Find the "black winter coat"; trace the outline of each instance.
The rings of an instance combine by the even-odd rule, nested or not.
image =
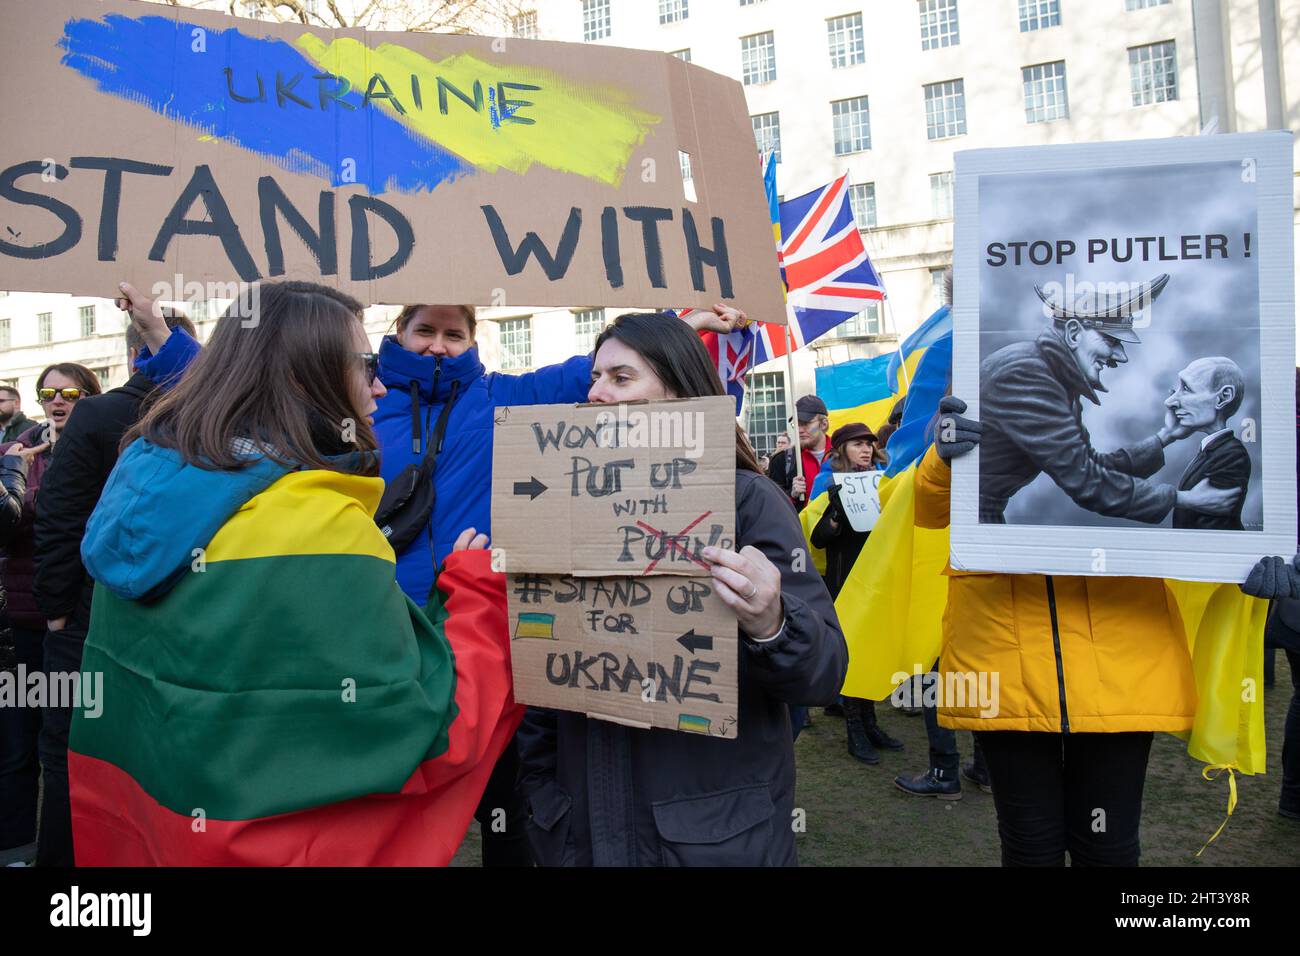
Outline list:
[[[16,455],[0,456],[0,671],[12,666],[13,647],[6,612],[6,600],[3,582],[3,554],[21,521],[23,502],[26,490],[26,463]]]
[[[34,592],[37,605],[47,619],[68,618],[67,627],[83,633],[88,630],[93,584],[81,561],[80,547],[86,524],[117,460],[120,443],[126,431],[138,421],[143,401],[155,388],[150,378],[139,372],[124,385],[97,396],[89,396],[78,402],[62,431],[39,491],[35,524],[35,569]]]
[[[769,644],[756,644],[741,634],[739,737],[728,739],[653,729],[632,728],[567,712],[530,709],[519,732],[520,786],[531,810],[527,828],[535,856],[541,865],[796,865],[793,826],[795,767],[789,708],[790,704],[828,704],[837,699],[847,670],[847,649],[829,594],[806,552],[806,543],[787,497],[768,479],[743,469],[736,474],[736,524],[739,546],[756,546],[781,570],[785,633]]]

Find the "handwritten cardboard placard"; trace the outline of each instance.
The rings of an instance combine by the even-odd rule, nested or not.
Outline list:
[[[724,396],[658,402],[611,405],[550,405],[503,407],[497,411],[494,438],[492,542],[497,568],[511,573],[531,571],[595,576],[670,574],[703,576],[710,572],[698,552],[705,546],[732,547],[734,539],[735,402]]]
[[[710,579],[675,576],[592,578],[524,573],[507,575],[512,661],[516,699],[529,705],[583,712],[589,716],[638,727],[650,727],[729,738],[738,736],[738,643],[736,619],[715,594]]]
[[[786,313],[759,167],[735,148],[753,135],[741,84],[663,53],[602,46],[443,34],[336,30],[233,18],[219,12],[120,0],[0,0],[0,58],[7,70],[0,124],[0,288],[111,296],[122,278],[164,299],[234,298],[240,283],[281,276],[325,282],[368,302],[425,302],[709,306],[720,299],[741,301],[750,314],[783,324]]]
[[[885,472],[873,471],[849,473],[834,473],[833,477],[840,489],[839,496],[841,504],[853,530],[861,532],[868,532],[872,530],[881,513],[879,490],[879,483]]]

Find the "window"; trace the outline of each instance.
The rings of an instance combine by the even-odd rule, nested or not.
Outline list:
[[[592,352],[596,339],[605,326],[604,308],[575,311],[574,316],[576,344],[578,354],[588,354]]]
[[[79,307],[79,313],[81,333],[81,338],[90,337],[95,335],[95,306],[93,305]]]
[[[38,342],[42,344],[48,343],[52,341],[52,313],[38,313]]]
[[[772,454],[777,436],[787,430],[787,416],[784,372],[753,373],[749,377],[747,409],[747,433],[758,455]]]
[[[517,319],[503,320],[499,322],[501,352],[503,369],[526,369],[532,366],[532,353],[531,316]]]
[[[739,5],[742,6],[754,5],[758,2],[761,2],[761,0],[739,0]]]
[[[843,155],[870,149],[870,130],[868,97],[863,96],[850,99],[832,102],[834,149],[835,155]]]
[[[833,338],[851,338],[863,336],[876,336],[881,334],[881,310],[879,301],[869,301],[866,309],[833,329]]]
[[[967,133],[966,123],[963,79],[924,85],[927,122],[927,135],[930,140],[940,139]]]
[[[1176,54],[1174,41],[1167,41],[1128,49],[1133,106],[1178,100]]]
[[[742,58],[742,81],[746,86],[776,80],[776,69],[773,32],[768,32],[741,38]]]
[[[513,36],[528,39],[538,39],[538,16],[536,11],[528,11],[511,17]]]
[[[187,314],[195,324],[209,320],[218,314],[213,300],[204,299],[187,302]]]
[[[918,0],[922,50],[958,45],[959,39],[957,4],[956,0]]]
[[[659,0],[659,24],[664,24],[688,19],[688,0]]]
[[[102,390],[106,390],[109,386],[110,371],[109,367],[97,367],[92,370],[98,380]]]
[[[832,68],[842,68],[865,62],[863,23],[862,14],[856,13],[827,20],[829,53]]]
[[[688,63],[692,62],[691,53],[690,49],[682,49],[684,50],[673,51],[670,55],[675,57]]]
[[[1064,60],[1022,68],[1027,123],[1033,123],[1068,118],[1068,109]]]
[[[583,41],[591,41],[611,36],[611,25],[610,0],[583,0]]]
[[[1059,0],[1019,0],[1018,7],[1020,32],[1028,32],[1060,25],[1060,7]]]
[[[859,230],[870,229],[876,227],[876,203],[874,183],[849,185],[849,195],[854,221]]]
[[[1170,3],[1172,0],[1125,0],[1125,7],[1126,11],[1132,11],[1144,9]]]
[[[930,181],[933,218],[938,219],[952,218],[953,212],[953,175],[950,171],[930,175]]]
[[[751,116],[757,148],[761,154],[774,153],[776,162],[781,162],[779,113],[773,112]]]
[[[933,297],[933,307],[936,309],[942,306],[945,302],[945,275],[948,267],[930,268],[930,273]]]
[[[256,19],[264,19],[267,15],[267,5],[264,0],[245,0],[242,4],[242,15],[247,18]]]
[[[7,349],[11,347],[11,319],[0,319],[0,349]]]

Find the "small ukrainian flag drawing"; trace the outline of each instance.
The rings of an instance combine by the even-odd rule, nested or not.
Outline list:
[[[557,639],[554,630],[555,614],[536,612],[520,612],[514,636],[515,640],[523,638]]]
[[[680,731],[686,731],[705,734],[710,734],[711,722],[709,719],[700,716],[682,713],[679,716],[677,728]]]

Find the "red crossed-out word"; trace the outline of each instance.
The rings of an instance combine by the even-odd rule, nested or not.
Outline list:
[[[644,530],[652,533],[668,543],[668,546],[674,554],[682,550],[681,546],[677,539],[686,534],[713,512],[709,511],[701,515],[674,536],[670,536],[646,523],[638,520],[636,524]],[[692,562],[707,570],[710,565],[693,555],[688,547],[683,552],[685,557]],[[654,560],[643,570],[642,574],[649,574],[663,558],[662,554],[661,557]]]

